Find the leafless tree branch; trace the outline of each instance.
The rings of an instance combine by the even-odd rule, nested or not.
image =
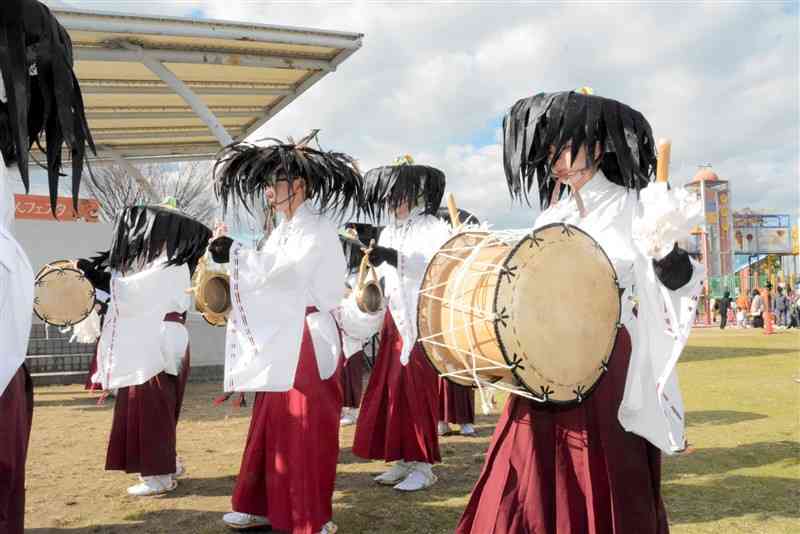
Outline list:
[[[190,216],[208,225],[213,224],[217,204],[210,186],[212,170],[211,162],[188,162],[177,164],[148,164],[140,167],[141,172],[151,183],[156,192],[162,197],[172,197],[176,199],[178,208]],[[107,221],[113,221],[124,207],[145,202],[146,197],[139,186],[123,167],[115,165],[93,168],[92,177],[86,182],[90,193],[99,201],[102,218]]]

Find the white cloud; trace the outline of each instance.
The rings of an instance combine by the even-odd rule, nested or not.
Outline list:
[[[364,168],[387,163],[400,153],[412,153],[418,161],[442,167],[461,204],[500,225],[523,225],[532,218],[533,210],[509,205],[498,144],[470,146],[475,134],[495,122],[516,99],[538,93],[592,85],[599,94],[621,100],[644,112],[658,135],[673,139],[673,179],[682,184],[694,174],[697,164],[711,162],[722,178],[731,179],[735,205],[797,213],[798,200],[798,100],[798,15],[780,3],[565,3],[561,4],[459,3],[294,3],[245,0],[207,0],[200,2],[111,1],[71,0],[75,6],[152,13],[186,14],[200,7],[209,18],[364,32],[364,47],[330,75],[270,121],[265,129],[272,136],[300,135],[311,128],[321,128],[323,145],[349,152],[360,159]]]

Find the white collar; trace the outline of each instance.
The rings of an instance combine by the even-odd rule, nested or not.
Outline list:
[[[315,214],[314,213],[307,198],[301,204],[295,211],[291,220],[292,221],[296,220],[301,221],[310,216]]]
[[[305,199],[296,209],[292,217],[290,218],[283,217],[282,224],[286,226],[295,226],[303,223],[315,214],[314,210],[312,208],[308,199]]]
[[[590,179],[580,188],[579,192],[584,200],[598,197],[614,189],[615,184],[608,179],[601,170],[598,170],[592,178]]]

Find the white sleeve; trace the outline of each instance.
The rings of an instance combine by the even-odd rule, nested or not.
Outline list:
[[[379,332],[383,324],[385,314],[384,310],[374,313],[366,313],[361,311],[355,301],[355,293],[341,300],[341,305],[336,311],[336,317],[343,334],[348,337],[361,341],[362,345]]]
[[[112,279],[113,295],[120,315],[138,315],[145,312],[164,313],[175,311],[183,311],[187,308],[188,296],[186,292],[190,285],[189,271],[187,265],[165,267],[160,263],[140,272],[126,277],[119,277]]]
[[[638,254],[634,271],[638,306],[638,317],[630,326],[632,350],[623,399],[619,409],[619,420],[624,428],[643,437],[668,454],[681,450],[684,445],[684,408],[677,376],[676,364],[687,342],[694,320],[699,295],[705,278],[703,266],[692,260],[693,274],[689,282],[674,292],[665,287],[656,276],[651,258]]]
[[[328,221],[323,218],[319,235],[315,237],[315,243],[313,247],[312,254],[306,261],[312,261],[314,268],[313,277],[310,281],[309,286],[312,295],[319,310],[327,312],[335,309],[339,306],[345,290],[346,261],[335,227]]]
[[[238,261],[243,278],[248,278],[250,287],[279,288],[308,283],[314,271],[319,250],[317,246],[317,241],[312,233],[307,232],[291,241],[291,246],[287,246],[282,249],[266,247],[260,251],[243,247],[240,242],[235,242],[231,249],[231,254],[233,261]]]
[[[702,203],[698,196],[681,188],[668,189],[665,182],[653,182],[640,191],[640,200],[633,224],[633,240],[640,253],[649,258],[661,259],[671,252],[676,241],[689,235],[692,229],[702,221]]]

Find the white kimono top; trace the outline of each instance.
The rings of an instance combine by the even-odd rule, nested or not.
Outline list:
[[[387,262],[377,267],[378,277],[385,279],[385,294],[389,310],[403,340],[402,352],[399,356],[403,366],[409,362],[410,354],[418,338],[417,323],[417,309],[420,287],[428,264],[435,254],[451,235],[452,229],[449,224],[434,216],[423,214],[423,208],[415,208],[406,219],[393,221],[381,232],[378,245],[395,249],[398,253],[398,264],[396,268]],[[348,336],[366,341],[381,329],[385,313],[368,314],[361,312],[357,307],[352,297],[344,301],[339,316],[342,327]]]
[[[619,421],[626,430],[641,436],[665,452],[674,453],[684,448],[684,410],[675,365],[686,343],[694,319],[697,300],[705,275],[703,267],[692,259],[693,275],[687,284],[675,291],[670,291],[656,277],[652,260],[661,257],[671,250],[676,236],[690,228],[699,211],[697,204],[675,207],[681,202],[675,198],[685,191],[667,191],[666,184],[651,184],[641,192],[641,201],[635,192],[615,184],[598,171],[579,191],[587,212],[581,219],[574,197],[565,198],[546,210],[535,220],[534,228],[557,222],[573,224],[590,234],[603,248],[616,270],[620,287],[624,289],[621,321],[631,336],[632,350],[623,399],[618,412]],[[637,317],[633,313],[633,305],[638,302]],[[671,205],[675,210],[667,212]]]
[[[28,258],[22,247],[13,235],[13,225],[15,209],[14,198],[10,187],[8,173],[17,167],[8,170],[0,153],[0,395],[4,392],[11,380],[25,360],[32,322],[34,290],[34,274]]]
[[[326,217],[315,212],[309,203],[305,202],[296,211],[293,217],[278,224],[260,250],[250,249],[235,241],[231,248],[229,266],[232,308],[227,328],[224,391],[257,391],[278,392],[287,391],[293,388],[305,324],[309,327],[321,380],[330,378],[336,370],[341,349],[338,327],[331,313],[339,305],[344,293],[346,263],[335,224]],[[316,307],[318,311],[306,316],[306,307]]]
[[[188,343],[188,332],[182,323],[164,321],[165,314],[173,312],[182,313],[188,309],[191,299],[187,292],[191,285],[189,269],[187,265],[165,267],[166,259],[162,257],[138,271],[124,276],[118,272],[112,272],[111,283],[111,298],[98,346],[98,370],[97,374],[104,389],[114,389],[142,384],[162,372],[178,376]]]

